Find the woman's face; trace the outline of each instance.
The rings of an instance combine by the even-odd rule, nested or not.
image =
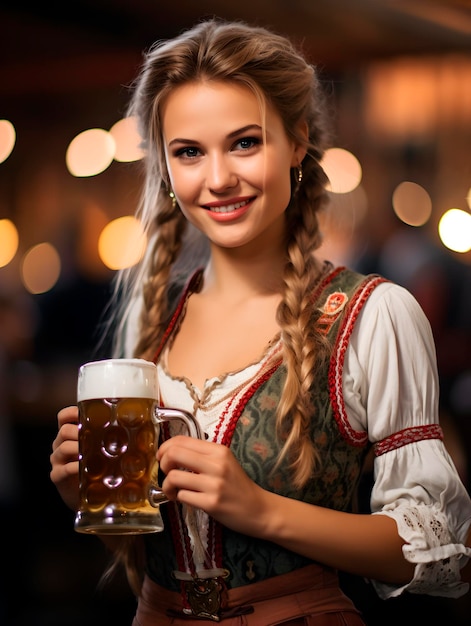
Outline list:
[[[176,88],[167,98],[162,109],[163,134],[167,165],[171,184],[179,205],[186,218],[207,236],[214,245],[226,248],[237,248],[272,240],[281,245],[284,231],[284,213],[291,196],[290,168],[298,167],[306,151],[288,139],[279,116],[271,106],[266,105],[266,119],[262,120],[259,102],[251,89],[233,83],[221,82],[193,82]]]

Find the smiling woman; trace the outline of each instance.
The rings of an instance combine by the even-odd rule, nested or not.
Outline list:
[[[273,252],[283,255],[283,216],[291,194],[290,169],[300,165],[306,151],[307,137],[297,143],[288,139],[279,115],[268,104],[261,108],[259,97],[250,89],[242,85],[213,81],[206,81],[182,86],[169,94],[162,105],[162,116],[167,168],[171,185],[179,206],[185,217],[207,236],[212,243],[223,249],[258,245],[258,236],[263,235],[266,243],[267,232],[272,231],[275,238]],[[221,229],[216,226],[222,223],[232,228]]]
[[[469,577],[471,500],[445,447],[438,414],[439,394],[435,349],[430,325],[416,299],[405,289],[376,274],[367,276],[317,257],[321,239],[319,216],[327,197],[327,177],[321,163],[327,144],[324,100],[316,71],[285,37],[262,28],[214,19],[203,21],[171,41],[161,41],[148,51],[128,112],[136,116],[145,145],[145,184],[137,216],[144,226],[149,246],[137,267],[119,272],[111,322],[116,323],[114,357],[139,357],[156,363],[162,405],[193,413],[206,437],[194,440],[171,425],[162,428],[157,458],[167,501],[161,508],[164,530],[130,539],[113,536],[114,568],[123,563],[138,601],[134,626],[185,625],[224,620],[227,626],[366,624],[357,606],[339,587],[339,571],[368,578],[381,599],[416,593],[458,598],[468,590],[465,576]],[[78,408],[61,409],[51,457],[51,477],[68,506],[78,507]],[[356,505],[363,465],[370,450],[374,455],[374,484],[368,513],[358,514]],[[180,261],[191,253],[189,232],[198,231],[209,247],[209,258],[194,257],[190,268]]]

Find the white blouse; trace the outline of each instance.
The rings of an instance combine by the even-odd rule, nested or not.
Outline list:
[[[414,297],[405,289],[393,283],[383,283],[376,287],[365,304],[355,325],[345,356],[342,385],[347,417],[352,428],[358,431],[367,431],[370,441],[374,443],[406,428],[439,423],[438,395],[439,391],[434,340],[428,320]],[[416,565],[413,579],[406,585],[398,586],[372,581],[379,596],[383,598],[398,596],[404,591],[453,597],[462,596],[468,589],[468,585],[460,580],[460,570],[471,556],[471,549],[464,545],[471,522],[471,499],[443,442],[437,438],[412,442],[374,458],[374,485],[371,496],[371,510],[373,514],[387,515],[396,521],[399,533],[406,543],[403,548],[405,558]],[[253,364],[241,371],[206,381],[203,391],[184,379],[170,377],[164,359],[158,370],[162,396],[167,407],[174,404],[195,414],[203,429],[210,433],[219,413],[217,402],[250,379],[261,364]],[[203,394],[205,401],[202,406],[198,403]]]
[[[354,329],[347,352],[343,375],[343,392],[349,421],[355,429],[366,429],[373,443],[405,428],[439,422],[437,368],[434,342],[429,322],[415,299],[406,289],[391,283],[383,283],[374,290],[366,303]],[[384,598],[396,596],[405,591],[457,597],[468,591],[468,585],[460,582],[460,570],[471,556],[471,549],[464,546],[471,519],[471,499],[442,440],[431,439],[410,443],[374,458],[374,485],[371,497],[371,509],[373,513],[388,515],[396,520],[400,536],[407,542],[403,549],[405,558],[416,565],[413,581],[402,587],[372,581],[379,595]]]

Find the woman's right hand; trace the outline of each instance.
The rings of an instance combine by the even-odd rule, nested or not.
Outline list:
[[[52,444],[52,452],[50,456],[51,467],[50,478],[55,485],[61,497],[67,506],[74,510],[78,508],[79,500],[78,493],[79,477],[78,479],[79,467],[78,426],[78,406],[69,406],[59,411],[57,416],[58,422],[58,432]]]

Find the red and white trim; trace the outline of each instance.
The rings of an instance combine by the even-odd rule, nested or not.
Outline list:
[[[347,307],[346,315],[338,334],[332,353],[329,370],[329,392],[334,415],[340,430],[345,439],[355,446],[365,446],[368,440],[368,435],[366,431],[357,431],[353,429],[349,422],[346,411],[342,388],[342,378],[346,352],[349,340],[356,321],[366,300],[376,286],[386,280],[382,277],[375,275],[367,278],[354,295]]]
[[[424,440],[435,439],[443,440],[443,432],[441,427],[437,424],[428,424],[430,425],[425,425],[406,428],[398,432],[393,434],[374,444],[373,447],[375,456],[380,456],[386,453],[404,446],[408,444]]]

